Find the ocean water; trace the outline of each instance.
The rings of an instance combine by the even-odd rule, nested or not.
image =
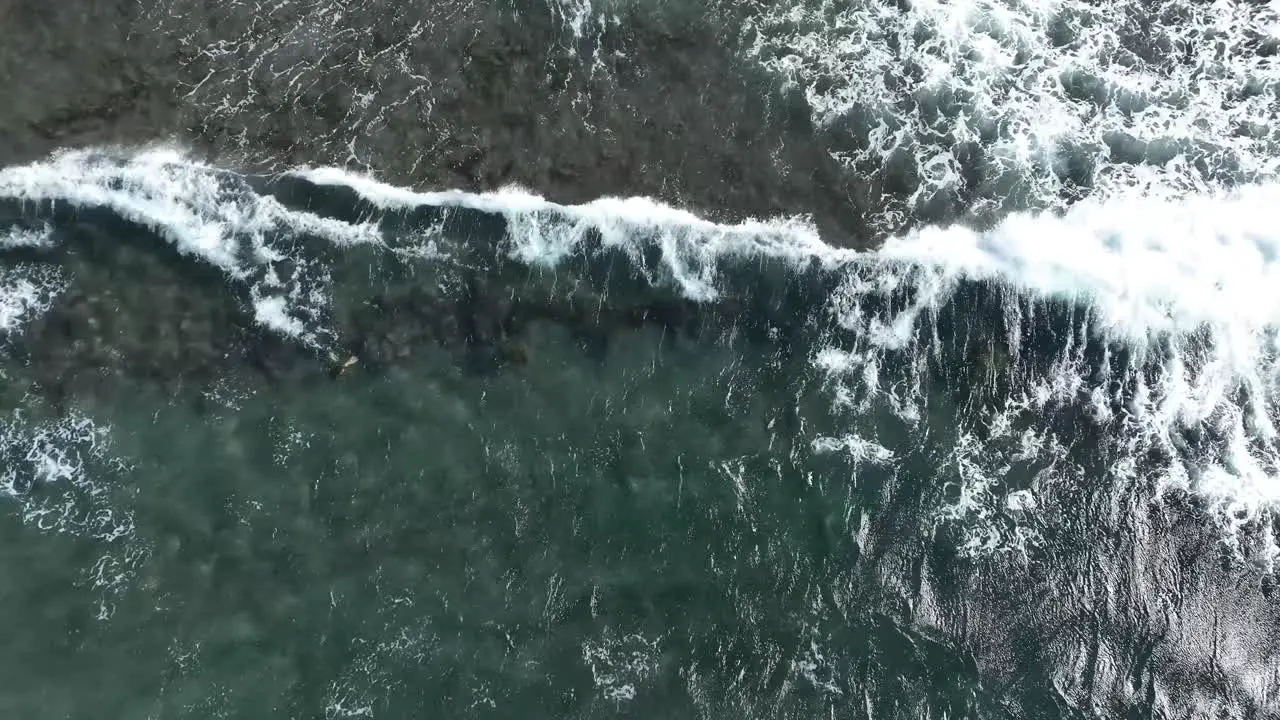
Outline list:
[[[0,713],[11,718],[1268,718],[1280,713],[1280,613],[1276,605],[1280,487],[1280,180],[1280,6],[1265,3],[976,0],[949,2],[634,3],[593,0],[494,3],[280,2],[270,7],[149,0],[119,14],[134,53],[173,52],[140,93],[177,97],[169,120],[126,120],[0,167],[0,677]]]

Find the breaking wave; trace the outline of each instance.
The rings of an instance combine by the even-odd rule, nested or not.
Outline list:
[[[64,153],[44,163],[0,171],[0,193],[31,223],[53,223],[62,212],[103,209],[156,233],[180,252],[219,269],[230,283],[247,288],[247,310],[260,325],[328,353],[334,336],[325,323],[332,289],[324,258],[308,255],[307,243],[319,241],[329,248],[368,247],[435,262],[450,262],[464,247],[448,241],[443,224],[451,212],[500,218],[505,236],[500,251],[513,260],[550,267],[581,253],[622,252],[655,288],[668,287],[692,302],[715,303],[732,274],[762,262],[828,277],[829,295],[814,300],[824,317],[813,324],[821,339],[806,351],[829,381],[834,402],[861,417],[882,406],[921,432],[940,388],[975,384],[989,393],[956,438],[936,480],[960,486],[956,502],[942,514],[972,520],[968,548],[1020,548],[1036,531],[1021,521],[1084,469],[1068,451],[1086,430],[1072,419],[1068,432],[1045,419],[1081,413],[1107,450],[1092,458],[1118,485],[1138,482],[1194,492],[1214,504],[1232,528],[1266,521],[1277,499],[1277,319],[1280,315],[1279,242],[1267,218],[1280,189],[1266,184],[1178,198],[1099,198],[1078,203],[1065,213],[1013,214],[990,230],[930,227],[889,240],[879,252],[863,253],[833,248],[802,218],[720,225],[648,200],[604,198],[584,205],[562,206],[515,188],[488,194],[414,192],[334,169],[301,169],[273,178],[250,178],[202,164],[171,150],[122,155],[88,152]],[[289,206],[286,182],[303,183],[314,192],[334,187],[355,197],[355,213],[341,219]],[[828,448],[891,463],[890,443],[870,428],[828,442]],[[26,281],[5,297],[14,308],[31,306],[32,285]],[[416,226],[402,220],[426,208],[437,213]],[[10,234],[9,246],[37,245],[26,234]],[[1011,530],[998,531],[993,518],[1014,518]],[[1278,551],[1270,541],[1262,552],[1268,567]],[[1014,467],[1040,469],[1016,483]],[[951,365],[930,364],[945,353]]]

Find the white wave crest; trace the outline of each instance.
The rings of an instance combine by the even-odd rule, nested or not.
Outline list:
[[[315,343],[314,326],[326,303],[325,277],[301,266],[292,277],[280,277],[271,265],[289,257],[287,240],[303,235],[319,237],[335,244],[380,242],[378,231],[373,224],[351,224],[287,208],[272,197],[253,192],[240,176],[197,162],[178,150],[160,148],[124,155],[91,151],[60,152],[44,162],[0,169],[0,197],[21,202],[63,204],[78,208],[104,208],[122,218],[154,231],[180,252],[218,267],[231,281],[248,285],[257,321],[273,330]]]
[[[11,336],[20,330],[22,325],[48,310],[55,298],[66,289],[66,278],[60,268],[23,262],[15,266],[0,268],[0,338]]]

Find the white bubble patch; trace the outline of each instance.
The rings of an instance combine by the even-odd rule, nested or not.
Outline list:
[[[1119,458],[1109,470],[1113,485],[1152,480],[1162,489],[1188,489],[1211,501],[1230,528],[1269,519],[1280,502],[1280,446],[1275,425],[1280,409],[1280,240],[1269,218],[1280,199],[1280,185],[1260,185],[1229,193],[1190,196],[1178,201],[1153,198],[1081,202],[1063,216],[1046,213],[1012,215],[991,232],[930,228],[891,240],[876,254],[860,258],[832,303],[832,312],[852,343],[820,352],[818,367],[836,379],[844,398],[884,398],[913,424],[928,414],[923,364],[894,362],[889,353],[924,359],[945,339],[918,336],[917,327],[953,301],[962,280],[982,281],[1005,289],[1003,314],[1010,336],[993,339],[989,367],[974,370],[1014,377],[1011,393],[983,421],[981,438],[963,433],[940,480],[959,483],[959,498],[946,516],[973,518],[975,531],[988,532],[990,513],[1028,512],[1034,491],[1006,496],[1002,481],[1013,465],[1039,456],[1047,465],[1037,482],[1048,483],[1054,473],[1069,479],[1081,471],[1059,462],[1074,439],[1054,436],[1038,419],[1052,408],[1083,403]],[[1033,322],[1043,300],[1064,300],[1078,309],[1055,350],[1057,357],[1048,373],[1029,371],[1021,364],[1020,329]],[[1089,337],[1128,354],[1123,366],[1100,368],[1082,352]],[[1140,459],[1154,452],[1173,459],[1154,477],[1144,477]],[[909,287],[911,301],[883,310],[877,299]],[[1218,440],[1197,449],[1181,441],[1184,433],[1206,433]],[[989,535],[970,541],[973,548],[992,548],[1002,543]],[[1267,564],[1280,556],[1272,540]],[[889,377],[886,366],[903,372]],[[1028,538],[1005,538],[1017,545]]]
[[[378,182],[370,177],[335,168],[307,168],[288,172],[313,184],[349,186],[374,206],[387,210],[402,210],[425,206],[476,210],[502,216],[507,222],[510,254],[523,262],[554,266],[594,237],[604,247],[627,251],[642,268],[641,252],[653,245],[662,249],[662,277],[650,276],[652,282],[674,281],[689,298],[715,300],[718,264],[727,257],[756,255],[788,259],[798,264],[816,261],[838,262],[840,256],[823,243],[813,225],[801,216],[767,221],[749,220],[733,225],[718,224],[644,197],[619,198],[605,197],[580,205],[557,204],[516,186],[494,192],[477,194],[458,191],[418,192]]]
[[[656,674],[660,648],[660,640],[647,638],[639,634],[617,635],[607,631],[600,639],[583,643],[582,649],[583,659],[591,671],[597,691],[602,698],[613,703],[621,703],[634,700],[639,689]]]
[[[0,505],[10,506],[28,527],[41,532],[74,536],[94,543],[100,553],[84,574],[83,583],[98,595],[98,615],[101,620],[113,613],[113,598],[127,588],[149,551],[136,537],[132,512],[119,506],[118,490],[111,483],[128,472],[128,466],[110,453],[109,429],[74,411],[53,420],[33,420],[19,410],[0,418]]]
[[[890,230],[940,198],[967,196],[974,218],[1015,209],[1065,207],[1086,192],[1099,197],[1205,192],[1239,182],[1258,182],[1275,176],[1280,163],[1280,130],[1274,121],[1280,84],[1280,2],[1161,0],[1153,2],[1056,0],[914,0],[910,2],[801,0],[771,5],[746,19],[747,56],[803,89],[817,121],[828,128],[852,129],[852,139],[833,146],[833,154],[858,172],[882,178],[905,178],[905,195],[885,207],[876,221]]]

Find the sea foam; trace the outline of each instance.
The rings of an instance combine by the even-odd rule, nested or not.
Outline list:
[[[902,179],[908,189],[874,217],[884,228],[897,227],[938,199],[965,197],[971,217],[986,217],[1017,209],[1064,208],[1082,196],[1157,195],[1172,197],[1274,178],[1280,166],[1280,135],[1274,122],[1280,67],[1273,50],[1280,37],[1280,4],[1263,2],[1161,0],[1139,6],[1115,0],[918,0],[907,3],[804,0],[770,5],[745,19],[746,55],[804,91],[817,124],[852,137],[832,145],[832,152],[855,172]]]

